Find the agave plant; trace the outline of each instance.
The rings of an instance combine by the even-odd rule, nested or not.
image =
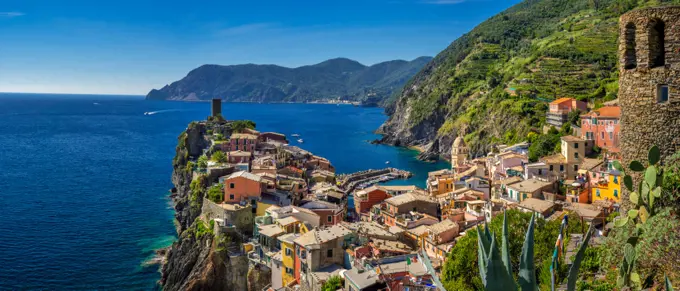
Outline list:
[[[488,226],[485,224],[484,229],[478,231],[478,260],[479,272],[486,291],[496,291],[505,290],[512,291],[517,290],[517,284],[513,279],[508,246],[507,214],[504,213],[501,248],[500,253],[499,252],[494,234],[489,232]],[[518,277],[520,290],[525,291],[535,291],[539,289],[536,280],[534,257],[534,243],[535,213],[531,218],[525,237],[520,260],[520,268]],[[569,272],[567,288],[570,291],[575,290],[578,271],[586,249],[592,231],[592,224],[591,228],[586,235],[584,241],[575,257]]]

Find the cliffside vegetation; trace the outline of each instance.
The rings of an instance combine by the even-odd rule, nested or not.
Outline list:
[[[204,65],[193,70],[184,78],[158,90],[155,89],[148,93],[147,99],[164,100],[207,100],[213,98],[220,98],[228,101],[251,102],[304,102],[333,99],[359,101],[367,105],[380,105],[395,92],[399,91],[407,81],[419,71],[432,58],[428,57],[421,57],[411,61],[397,60],[366,66],[355,61],[343,58],[332,59],[318,64],[293,68],[289,68],[273,65],[259,65],[251,64],[227,66],[213,65]]]
[[[513,143],[526,140],[530,132],[540,132],[545,122],[546,103],[559,97],[571,97],[587,101],[593,106],[616,98],[618,89],[617,53],[618,41],[618,16],[637,7],[676,3],[680,0],[526,0],[489,19],[455,41],[437,56],[407,84],[398,100],[387,109],[391,117],[382,128],[382,133],[386,134],[384,141],[392,144],[409,145],[435,143],[431,150],[436,153],[447,153],[454,136],[463,135],[474,154],[485,154],[493,143]]]

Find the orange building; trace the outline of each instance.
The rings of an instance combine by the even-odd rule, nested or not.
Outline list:
[[[233,173],[224,180],[225,203],[239,203],[242,201],[255,198],[259,198],[263,189],[263,182],[262,177],[254,174],[243,171]]]
[[[620,128],[621,108],[618,106],[607,106],[593,111],[581,116],[581,126],[582,138],[588,141],[592,141],[596,145],[601,148],[606,149],[610,152],[620,152],[619,142]]]
[[[587,103],[570,98],[560,98],[549,103],[549,110],[546,115],[546,119],[548,124],[552,125],[559,128],[568,121],[568,115],[571,111],[578,110],[583,112],[587,111]]]
[[[354,192],[354,200],[355,210],[359,218],[362,214],[367,214],[373,206],[380,203],[386,199],[392,197],[385,190],[378,186],[372,186],[365,189],[359,190]]]

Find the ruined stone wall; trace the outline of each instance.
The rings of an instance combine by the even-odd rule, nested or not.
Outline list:
[[[673,154],[680,149],[680,6],[672,6],[635,10],[623,15],[620,19],[619,55],[620,61],[619,101],[622,108],[621,127],[621,146],[624,165],[628,165],[633,160],[646,161],[649,148],[656,144],[661,149],[662,159]],[[670,92],[668,102],[658,103],[657,95],[658,85],[668,85]],[[659,35],[657,27],[662,27],[663,35]],[[663,53],[661,65],[659,63],[659,53]],[[633,50],[635,59],[631,59]]]

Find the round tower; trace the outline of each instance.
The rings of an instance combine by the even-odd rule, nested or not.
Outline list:
[[[680,150],[680,6],[672,6],[635,10],[621,16],[619,24],[620,31],[618,55],[620,59],[619,102],[621,109],[621,147],[623,163],[626,167],[633,159],[646,163],[648,150],[655,144],[661,149],[662,159]]]
[[[467,159],[468,153],[469,155],[469,150],[464,141],[462,137],[458,136],[454,141],[452,147],[451,155],[451,159],[452,169],[456,169],[457,167],[462,166]]]

